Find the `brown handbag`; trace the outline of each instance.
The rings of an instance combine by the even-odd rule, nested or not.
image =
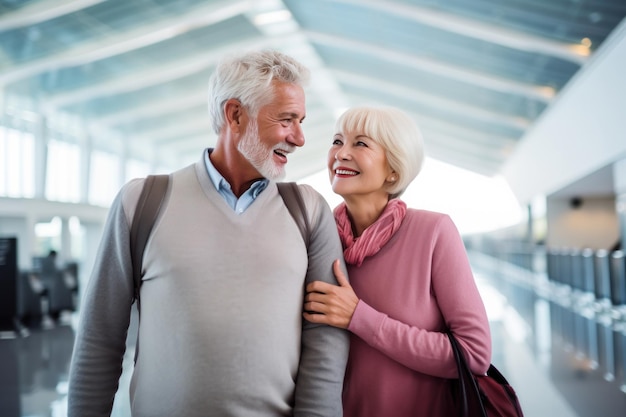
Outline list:
[[[458,387],[458,400],[459,416],[464,417],[524,417],[517,395],[512,387],[496,367],[491,363],[486,375],[473,375],[466,361],[462,348],[452,333],[447,332],[452,346],[459,374],[458,384],[454,384]]]

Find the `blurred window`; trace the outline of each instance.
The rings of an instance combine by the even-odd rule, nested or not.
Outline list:
[[[144,161],[133,159],[129,159],[126,166],[126,175],[125,182],[135,178],[142,178],[150,174],[150,164]]]
[[[34,138],[32,134],[28,132],[24,132],[11,128],[0,126],[0,196],[30,198],[34,196],[35,183],[34,166]]]
[[[110,206],[121,185],[120,165],[120,161],[119,157],[111,153],[95,150],[91,154],[91,166],[89,189],[89,195],[88,199],[90,204],[106,207]]]
[[[80,149],[78,145],[64,141],[52,139],[48,143],[46,183],[46,199],[51,200],[76,203],[80,201]]]

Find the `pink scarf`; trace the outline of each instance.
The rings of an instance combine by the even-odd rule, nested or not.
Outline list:
[[[406,213],[407,208],[405,203],[398,199],[392,199],[387,204],[381,215],[373,224],[366,228],[362,235],[356,238],[353,237],[352,226],[350,221],[345,203],[342,203],[334,209],[334,215],[344,250],[344,257],[347,264],[360,266],[365,258],[376,254],[388,241],[399,228]]]

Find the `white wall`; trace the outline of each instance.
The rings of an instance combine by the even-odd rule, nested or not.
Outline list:
[[[4,198],[0,197],[0,236],[18,237],[18,268],[23,269],[28,269],[32,267],[32,257],[35,253],[36,244],[34,228],[37,222],[49,222],[53,216],[58,216],[65,219],[75,216],[79,218],[81,222],[90,224],[92,229],[100,233],[108,212],[108,208],[94,206],[83,204],[64,203],[39,199]],[[98,243],[87,240],[87,244],[94,246]],[[86,253],[93,249],[85,248]],[[62,258],[65,254],[61,252]]]
[[[562,91],[556,100],[544,113],[523,139],[503,168],[503,174],[521,203],[528,203],[537,195],[548,195],[573,182],[615,161],[626,157],[626,19],[615,30],[590,60]]]
[[[35,232],[31,232],[27,223],[27,219],[23,217],[0,217],[0,237],[17,237],[17,261],[19,269],[26,269],[30,267],[32,254],[29,249],[30,248],[31,236]]]
[[[575,209],[570,206],[570,199],[564,198],[548,198],[547,211],[546,215],[548,227],[547,231],[546,242],[549,247],[585,248],[600,249],[610,249],[619,239],[619,220],[615,208],[615,198],[611,197],[602,198],[583,198],[581,206]]]

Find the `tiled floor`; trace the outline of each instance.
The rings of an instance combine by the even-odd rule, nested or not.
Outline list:
[[[617,399],[615,414],[593,412],[594,407],[585,407],[580,405],[594,400],[591,395],[597,397],[599,391],[616,390],[614,386],[599,382],[588,386],[589,397],[585,397],[585,387],[574,392],[563,386],[580,384],[574,372],[566,372],[555,368],[555,363],[567,357],[566,351],[547,342],[544,349],[530,348],[527,340],[529,331],[523,320],[502,295],[490,284],[494,277],[475,264],[476,277],[488,310],[492,327],[493,345],[493,362],[515,387],[527,417],[607,417],[626,415],[626,394],[610,392],[612,400]],[[74,337],[73,324],[77,319],[75,314],[65,318],[65,323],[49,329],[31,329],[29,336],[10,339],[0,339],[0,417],[60,417],[66,415],[66,400],[68,371]],[[133,355],[133,338],[129,336],[129,348],[124,363],[124,369],[112,416],[117,417],[129,416],[128,386]],[[567,382],[557,387],[556,380]]]

